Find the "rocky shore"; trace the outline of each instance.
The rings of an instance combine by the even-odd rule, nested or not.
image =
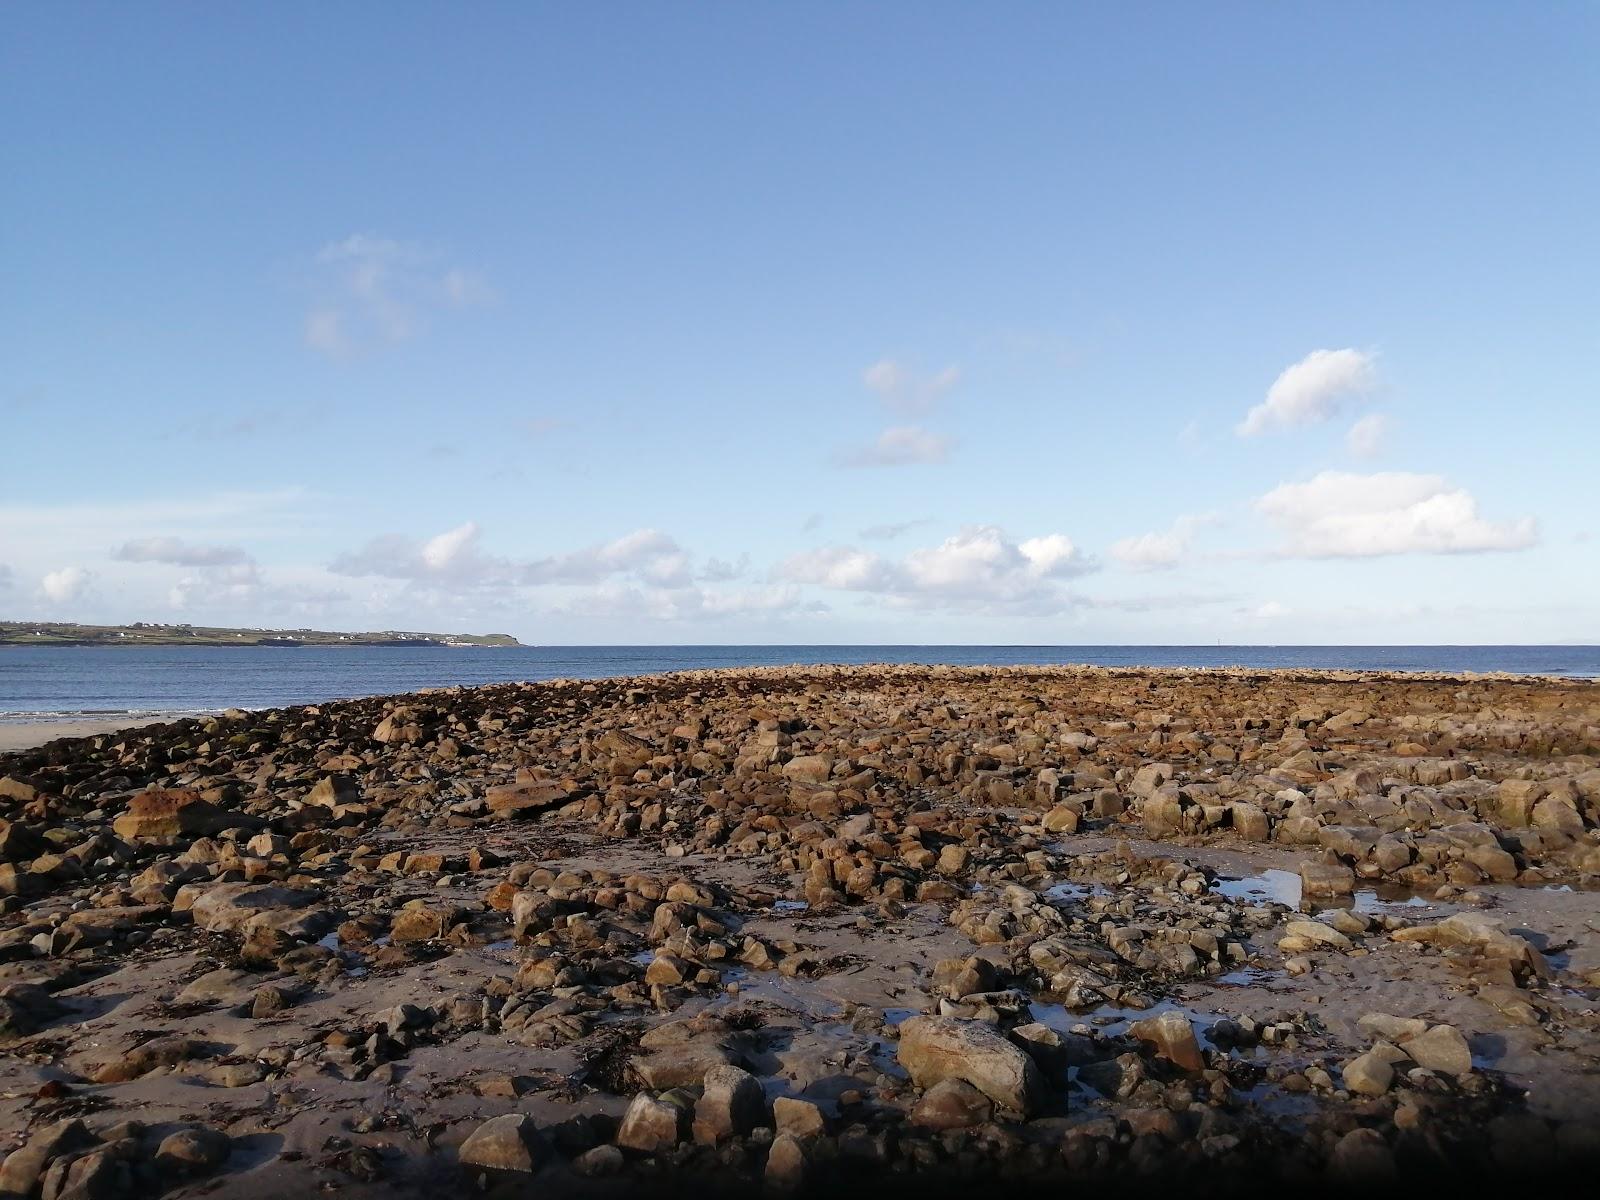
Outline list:
[[[1554,680],[1303,672],[861,667],[746,670],[471,688],[178,721],[0,755],[0,1195],[66,1200],[134,1195],[529,1195],[914,1189],[923,1194],[1106,1181],[1203,1195],[1268,1184],[1351,1194],[1451,1179],[1454,1192],[1595,1164],[1600,1148],[1600,891],[1600,747],[1600,684]]]

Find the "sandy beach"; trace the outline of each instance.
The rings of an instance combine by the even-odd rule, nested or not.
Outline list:
[[[58,739],[90,737],[122,730],[141,728],[193,714],[174,714],[169,716],[136,718],[120,717],[80,718],[31,722],[8,722],[0,716],[0,754],[37,747]]]

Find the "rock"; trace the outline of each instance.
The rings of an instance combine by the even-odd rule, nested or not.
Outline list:
[[[1173,769],[1169,763],[1153,763],[1143,766],[1135,773],[1129,788],[1133,795],[1147,799],[1155,794],[1161,786],[1173,778]]]
[[[177,1002],[181,1004],[219,1003],[231,1006],[246,1003],[255,993],[261,976],[252,972],[228,968],[218,968],[202,975],[191,981],[177,996]]]
[[[204,800],[198,791],[186,789],[165,789],[140,792],[131,797],[124,812],[112,822],[113,829],[121,837],[131,840],[210,834],[228,828],[249,823],[241,814],[227,812]]]
[[[462,1143],[458,1151],[458,1161],[462,1166],[475,1169],[531,1174],[537,1168],[540,1158],[540,1145],[535,1124],[531,1117],[520,1113],[507,1113],[480,1124]]]
[[[1393,1155],[1380,1133],[1373,1129],[1357,1128],[1344,1135],[1335,1146],[1329,1161],[1329,1171],[1341,1179],[1360,1184],[1386,1183],[1393,1180],[1396,1168]]]
[[[97,1140],[79,1119],[69,1119],[50,1126],[32,1136],[19,1148],[8,1154],[0,1165],[0,1196],[28,1196],[34,1193],[51,1159],[93,1146]]]
[[[820,1136],[826,1132],[826,1120],[820,1108],[814,1102],[792,1097],[779,1097],[773,1100],[774,1123],[778,1134],[788,1134],[802,1139]]]
[[[73,1158],[69,1156],[57,1159],[50,1169],[42,1193],[44,1197],[56,1200],[121,1200],[132,1191],[127,1165],[111,1150],[98,1150]],[[59,1182],[55,1176],[63,1168]]]
[[[225,1132],[205,1126],[194,1126],[168,1135],[158,1146],[155,1158],[156,1164],[166,1171],[196,1174],[212,1170],[227,1160],[231,1149],[231,1140]]]
[[[428,941],[443,937],[462,915],[455,906],[418,905],[402,909],[394,918],[389,935],[393,943],[400,943]]]
[[[807,1160],[803,1145],[793,1134],[781,1133],[774,1140],[769,1150],[764,1172],[764,1182],[768,1188],[776,1192],[789,1193],[799,1190],[805,1183]]]
[[[1251,841],[1269,841],[1271,831],[1270,821],[1267,814],[1257,805],[1242,801],[1232,803],[1229,807],[1232,826],[1241,837]]]
[[[1176,1010],[1170,1010],[1144,1019],[1129,1025],[1129,1033],[1140,1040],[1152,1044],[1160,1055],[1185,1071],[1199,1071],[1204,1069],[1205,1062],[1192,1025],[1188,1018]]]
[[[615,1145],[600,1145],[592,1148],[575,1157],[572,1162],[573,1169],[580,1175],[591,1178],[604,1177],[616,1174],[623,1169],[626,1162],[622,1153]]]
[[[634,1059],[630,1066],[646,1087],[656,1090],[699,1085],[711,1068],[721,1065],[740,1066],[740,1058],[719,1035],[711,1034],[693,1038],[678,1044],[663,1046],[647,1055]]]
[[[705,1072],[703,1092],[695,1107],[693,1129],[696,1141],[713,1145],[727,1137],[748,1135],[765,1117],[765,1096],[760,1082],[751,1074],[735,1066],[718,1065]]]
[[[1325,947],[1341,950],[1350,950],[1354,944],[1349,936],[1321,922],[1309,920],[1292,920],[1287,923],[1286,937],[1279,942],[1280,949],[1291,951]]]
[[[174,906],[179,911],[187,908],[197,926],[211,932],[239,932],[255,917],[274,910],[306,908],[318,900],[318,893],[255,883],[238,882],[209,885],[186,884],[178,893]]]
[[[1418,1065],[1439,1073],[1455,1076],[1467,1075],[1473,1069],[1471,1052],[1465,1037],[1452,1026],[1440,1024],[1431,1027],[1424,1033],[1410,1037],[1401,1042],[1401,1047]]]
[[[33,830],[17,822],[0,819],[0,860],[19,863],[29,862],[43,853],[45,844]]]
[[[1329,863],[1317,860],[1311,860],[1301,864],[1299,872],[1302,879],[1302,896],[1336,897],[1354,894],[1355,888],[1355,874],[1350,868],[1339,863]]]
[[[362,796],[358,781],[348,775],[337,774],[326,776],[317,782],[305,796],[304,803],[308,805],[332,808],[336,808],[343,805],[360,803]]]
[[[1396,942],[1417,942],[1444,947],[1457,946],[1470,946],[1515,965],[1523,965],[1541,973],[1545,967],[1543,958],[1526,939],[1506,931],[1502,922],[1479,912],[1461,912],[1435,924],[1422,924],[1394,931],[1389,937]]]
[[[988,1097],[971,1085],[959,1079],[946,1079],[930,1088],[914,1108],[910,1118],[913,1124],[939,1131],[984,1124],[993,1117],[993,1105]]]
[[[800,782],[814,784],[822,784],[830,778],[833,766],[832,758],[825,755],[804,755],[792,759],[783,766],[782,772],[785,778],[793,782]]]
[[[1342,1069],[1342,1076],[1346,1090],[1362,1095],[1377,1096],[1385,1094],[1393,1083],[1394,1069],[1385,1054],[1371,1050],[1347,1062]]]
[[[0,777],[0,799],[8,799],[16,801],[20,804],[29,804],[37,797],[37,791],[34,786],[22,780],[10,776]]]
[[[928,1089],[948,1079],[962,1080],[977,1089],[1003,1109],[1026,1116],[1044,1096],[1044,1080],[1030,1056],[983,1023],[941,1017],[919,1016],[908,1019],[901,1024],[897,1057],[919,1087]]]
[[[179,1037],[166,1037],[148,1042],[128,1052],[123,1058],[100,1069],[94,1076],[96,1083],[120,1083],[136,1079],[155,1070],[207,1057],[214,1053],[206,1043],[194,1039]]]
[[[677,1106],[654,1098],[647,1093],[639,1093],[631,1102],[625,1114],[615,1139],[617,1146],[650,1154],[670,1149],[678,1143],[684,1111]]]
[[[1371,1013],[1359,1018],[1357,1023],[1360,1028],[1371,1035],[1397,1043],[1426,1031],[1429,1023],[1418,1018],[1406,1018],[1383,1013]]]
[[[492,815],[504,819],[524,819],[564,804],[571,798],[571,794],[557,784],[546,781],[538,781],[492,786],[485,792],[485,800]]]
[[[1044,814],[1041,823],[1046,830],[1055,833],[1076,833],[1082,816],[1078,809],[1065,805],[1059,805]]]

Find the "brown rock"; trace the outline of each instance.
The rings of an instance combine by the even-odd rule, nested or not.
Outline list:
[[[1004,1109],[1027,1116],[1044,1095],[1044,1080],[1031,1057],[983,1023],[930,1016],[916,1016],[901,1023],[897,1057],[919,1087],[928,1089],[947,1079],[964,1080]]]

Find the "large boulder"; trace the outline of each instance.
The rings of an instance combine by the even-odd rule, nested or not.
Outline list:
[[[319,899],[319,894],[313,891],[290,889],[272,885],[233,881],[209,886],[187,885],[179,891],[173,907],[180,912],[187,907],[196,926],[211,932],[239,932],[261,914],[309,907]]]
[[[113,821],[113,829],[120,836],[129,840],[207,835],[228,828],[251,824],[251,820],[241,814],[228,812],[203,799],[199,792],[191,789],[160,789],[137,793],[130,798],[125,811]]]
[[[563,804],[569,799],[570,794],[558,784],[550,781],[532,781],[492,786],[485,793],[486,804],[493,815],[506,819],[530,817]]]
[[[901,1023],[897,1057],[918,1087],[928,1089],[951,1078],[970,1084],[1002,1108],[1026,1117],[1044,1097],[1045,1083],[1031,1056],[983,1023],[931,1016],[916,1016]]]

